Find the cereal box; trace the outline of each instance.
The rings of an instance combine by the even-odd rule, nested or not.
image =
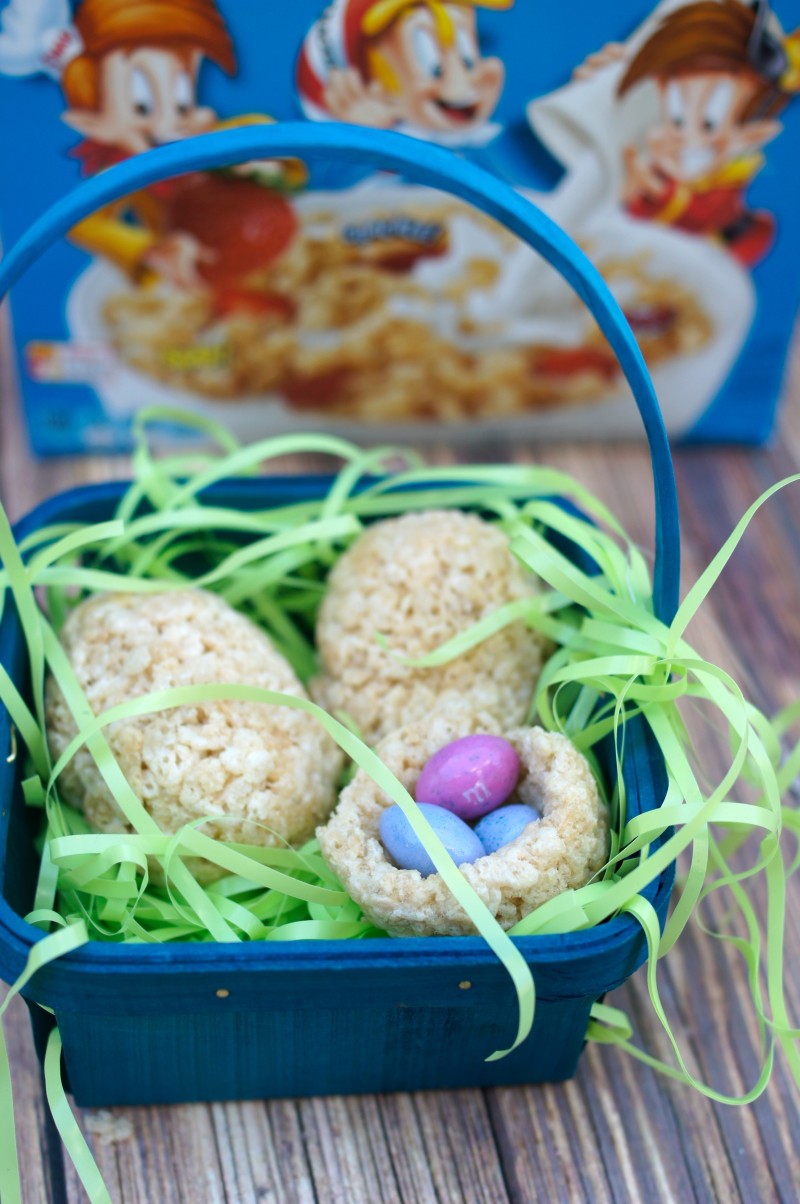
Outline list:
[[[158,145],[226,127],[275,121],[344,122],[390,130],[450,148],[495,173],[539,205],[576,239],[603,274],[637,335],[674,437],[762,442],[772,429],[798,297],[800,166],[800,0],[690,0],[542,3],[537,0],[332,0],[297,0],[284,6],[215,0],[0,0],[0,234],[8,246],[39,213],[81,180]],[[32,442],[37,453],[128,448],[131,418],[142,405],[180,405],[221,420],[245,437],[313,427],[364,440],[442,438],[480,446],[484,439],[638,436],[637,416],[611,350],[577,295],[513,235],[460,201],[387,171],[300,159],[262,160],[161,181],[84,219],[15,288],[12,311],[20,387]]]

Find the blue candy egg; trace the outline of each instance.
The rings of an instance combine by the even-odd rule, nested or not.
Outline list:
[[[487,854],[507,845],[520,836],[527,826],[540,818],[539,812],[533,807],[522,804],[508,804],[486,815],[475,825],[474,834],[478,836]]]
[[[399,869],[417,869],[424,878],[438,871],[417,837],[405,815],[398,805],[393,805],[382,813],[379,826],[381,840],[390,858]],[[472,829],[451,811],[434,804],[418,804],[419,809],[443,844],[457,866],[475,861],[487,853],[481,841]]]

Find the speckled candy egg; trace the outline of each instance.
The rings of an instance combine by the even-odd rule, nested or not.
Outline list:
[[[382,813],[379,824],[380,836],[386,852],[398,868],[418,870],[423,877],[436,873],[436,867],[413,830],[402,809],[397,805],[393,805]],[[457,866],[475,861],[486,854],[480,840],[470,828],[452,812],[441,807],[419,803],[420,810],[450,855]]]
[[[476,734],[463,737],[447,745],[435,753],[424,766],[417,782],[415,795],[417,802],[429,803],[448,810],[468,822],[472,822],[503,804],[514,789],[520,773],[520,761],[517,753],[510,743],[499,736],[484,734]]]
[[[484,816],[475,826],[474,831],[481,841],[488,855],[516,840],[523,832],[527,826],[540,818],[539,812],[533,807],[523,804],[511,804],[499,808]]]

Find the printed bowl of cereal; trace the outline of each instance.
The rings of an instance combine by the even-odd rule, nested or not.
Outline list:
[[[427,440],[448,423],[448,436],[467,441],[494,435],[560,437],[580,434],[589,415],[593,435],[624,436],[636,431],[635,407],[613,353],[582,302],[535,253],[490,218],[437,190],[402,184],[385,172],[346,192],[310,192],[292,200],[297,230],[280,255],[247,277],[247,289],[221,297],[210,287],[180,288],[151,274],[136,282],[105,260],[94,260],[75,284],[68,303],[68,323],[75,343],[110,347],[107,370],[96,385],[109,414],[126,418],[140,406],[143,393],[154,403],[186,405],[225,422],[242,438],[296,429],[324,429],[350,438]],[[603,274],[634,329],[657,386],[670,434],[681,434],[699,416],[726,376],[753,316],[752,290],[746,275],[721,249],[677,232],[611,214],[586,226],[583,244]]]

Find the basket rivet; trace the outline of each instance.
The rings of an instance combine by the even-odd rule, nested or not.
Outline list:
[[[217,998],[223,999],[228,997],[230,993],[229,989],[221,988],[215,992]]]
[[[458,983],[459,989],[463,990],[467,990],[471,988],[472,984],[470,980],[465,980]]]

